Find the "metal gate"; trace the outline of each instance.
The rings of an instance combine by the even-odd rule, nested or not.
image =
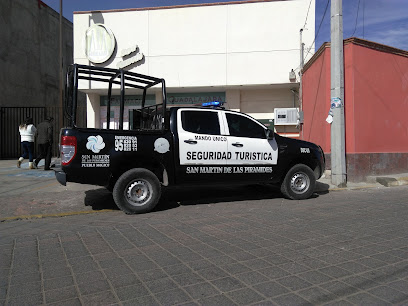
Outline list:
[[[59,107],[0,107],[0,158],[4,159],[7,158],[18,158],[21,154],[21,143],[19,131],[19,125],[28,117],[33,117],[34,125],[36,126],[46,118],[46,116],[50,116],[54,118],[53,127],[54,125],[54,133],[53,138],[54,140],[52,152],[53,156],[57,156],[58,152],[58,145],[59,129],[62,125],[62,122],[60,122]],[[36,153],[37,146],[35,146],[35,157]]]

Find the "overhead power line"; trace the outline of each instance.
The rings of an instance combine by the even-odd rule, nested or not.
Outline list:
[[[356,31],[358,19],[360,5],[360,1],[362,0],[359,0],[358,5],[356,17],[355,22],[355,27],[353,32],[351,36],[352,37],[353,37]]]
[[[304,25],[302,28],[303,29],[305,29],[305,25],[306,27],[308,17],[311,4],[312,0],[310,0],[309,5],[307,12],[307,13]]]
[[[316,34],[313,41],[310,46],[311,47],[307,48],[307,52],[304,58],[306,58],[308,54],[309,54],[312,47],[315,42],[317,37],[318,37],[321,27],[327,12],[328,7],[330,0],[327,0],[327,1],[324,13],[321,20]]]
[[[363,0],[363,40],[365,38],[364,35],[364,24],[365,10],[365,0]]]

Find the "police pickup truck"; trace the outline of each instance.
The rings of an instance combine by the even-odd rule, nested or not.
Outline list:
[[[320,178],[325,168],[325,158],[321,147],[309,142],[282,137],[248,115],[222,108],[216,101],[200,107],[166,107],[166,95],[165,80],[126,71],[74,64],[67,72],[66,99],[65,105],[69,126],[60,130],[61,168],[55,170],[57,180],[63,185],[72,182],[104,186],[113,192],[113,198],[118,207],[128,214],[143,213],[151,211],[159,201],[163,186],[181,186],[196,185],[269,183],[279,186],[283,195],[290,199],[299,200],[308,198],[313,194],[316,180]],[[111,129],[109,119],[105,129],[97,128],[81,128],[76,125],[76,116],[78,85],[81,80],[87,80],[91,85],[95,82],[108,82],[106,118],[110,119],[112,92],[120,93],[120,111],[118,128]],[[141,107],[132,111],[132,125],[124,125],[124,104],[125,90],[133,94],[139,90],[142,97]],[[154,90],[163,99],[161,104],[145,106],[147,89]]]

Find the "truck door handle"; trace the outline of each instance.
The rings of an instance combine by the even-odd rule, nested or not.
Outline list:
[[[279,145],[279,152],[284,152],[287,148],[288,147],[287,144],[282,144],[284,145]]]
[[[193,140],[184,140],[185,143],[192,144],[197,144],[197,141]]]
[[[243,147],[243,144],[239,143],[232,143],[233,146],[238,147]]]

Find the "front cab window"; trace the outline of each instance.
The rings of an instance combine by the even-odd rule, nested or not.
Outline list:
[[[243,116],[230,113],[226,113],[226,116],[228,124],[229,132],[230,136],[266,139],[266,135],[265,130],[261,125],[252,120],[248,118]]]

